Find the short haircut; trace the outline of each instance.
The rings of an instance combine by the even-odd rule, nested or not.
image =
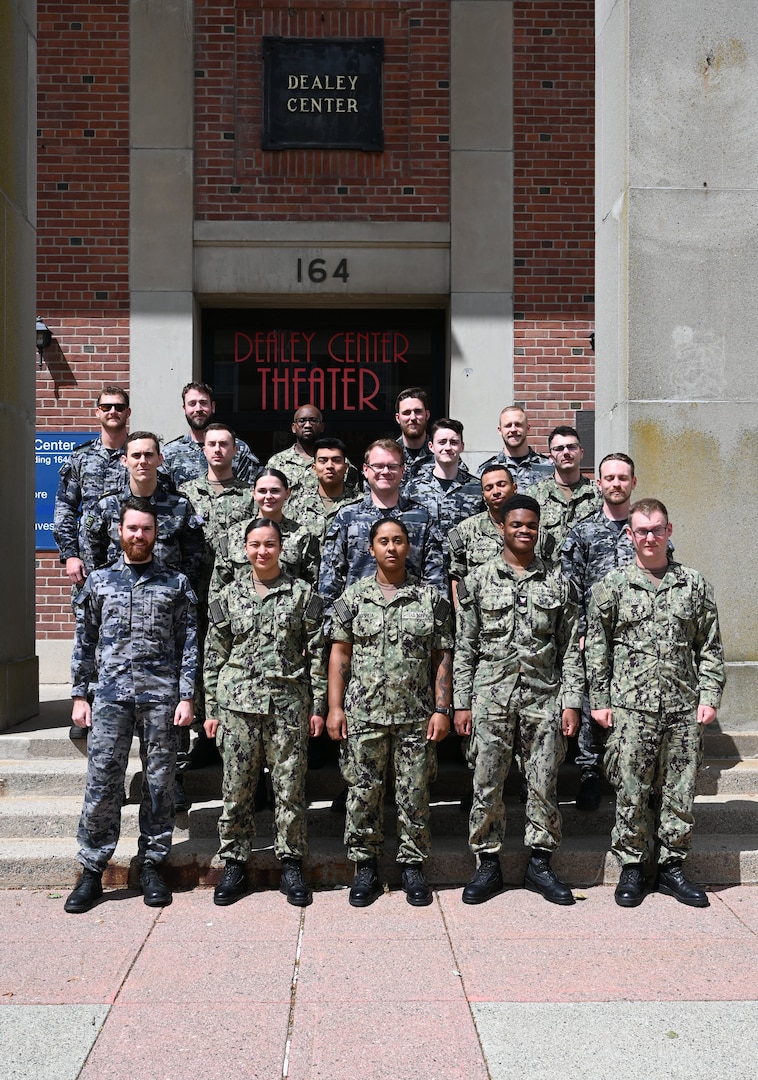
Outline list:
[[[663,502],[655,498],[643,498],[632,504],[629,511],[629,519],[630,523],[634,514],[638,513],[643,515],[649,517],[654,513],[661,513],[665,518],[668,524],[669,518],[667,509]]]
[[[548,437],[548,447],[550,447],[553,440],[556,436],[569,437],[574,437],[581,447],[581,440],[576,429],[567,425],[559,425],[552,430]]]
[[[105,395],[112,396],[119,396],[128,407],[130,402],[129,395],[126,390],[119,386],[113,385],[107,385],[102,387],[97,397],[96,404],[98,407],[101,403],[102,399]]]
[[[463,442],[463,426],[460,421],[449,418],[440,418],[434,422],[429,433],[429,438],[432,439],[437,430],[446,429],[454,431]]]
[[[427,411],[429,409],[428,396],[424,389],[416,386],[404,389],[397,395],[395,406],[395,412],[399,412],[399,406],[403,400],[414,398],[420,400]]]
[[[313,447],[316,455],[319,450],[335,450],[340,452],[346,460],[347,456],[347,446],[340,438],[333,436],[325,436],[316,440]]]
[[[193,381],[186,384],[182,390],[182,401],[184,402],[187,394],[191,389],[208,396],[211,402],[215,402],[215,398],[213,388],[208,384],[204,382]]]
[[[149,499],[144,497],[130,496],[121,503],[119,514],[119,524],[123,525],[124,520],[126,513],[130,510],[149,515],[153,518],[157,527],[157,508],[153,502]]]
[[[619,461],[625,463],[630,467],[632,476],[635,476],[635,468],[633,459],[624,453],[618,452],[614,452],[606,455],[600,462],[598,468],[598,477],[602,477],[602,468],[605,463],[611,461]]]
[[[369,546],[373,545],[373,542],[379,529],[384,525],[388,523],[398,527],[404,534],[407,540],[410,542],[409,533],[406,524],[402,520],[391,517],[383,518],[375,520],[370,528],[369,535]]]
[[[265,467],[256,475],[253,487],[257,486],[259,480],[266,477],[272,477],[278,479],[286,489],[290,489],[291,484],[288,478],[283,472],[276,468],[272,467]]]
[[[250,533],[256,530],[264,528],[273,528],[279,537],[280,546],[283,542],[283,535],[279,524],[272,520],[265,518],[256,518],[247,524],[244,536],[245,542]]]
[[[369,444],[364,454],[364,464],[368,464],[371,453],[375,449],[381,449],[394,455],[400,463],[404,464],[405,458],[403,448],[394,440],[390,438],[380,438]]]
[[[515,482],[512,472],[507,466],[502,463],[493,463],[483,469],[480,479],[481,479],[483,483],[484,476],[494,472],[504,472],[507,476],[511,483]]]
[[[229,425],[223,422],[214,422],[205,427],[205,435],[207,436],[208,432],[216,430],[226,430],[231,436],[233,441],[236,441],[236,433]]]
[[[500,519],[504,524],[509,513],[519,509],[525,509],[533,512],[539,520],[541,513],[540,505],[536,500],[529,496],[518,493],[505,500],[500,509]]]
[[[499,421],[501,421],[504,413],[512,411],[518,412],[522,414],[525,420],[527,419],[527,414],[525,409],[520,405],[514,403],[501,409],[499,416]]]
[[[143,430],[131,432],[127,437],[124,449],[124,454],[126,455],[129,445],[132,441],[147,439],[154,441],[157,453],[160,454],[160,439],[155,433]]]

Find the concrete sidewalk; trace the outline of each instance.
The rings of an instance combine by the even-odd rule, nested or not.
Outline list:
[[[275,891],[254,892],[230,908],[216,908],[209,888],[176,893],[170,908],[149,910],[134,891],[111,890],[91,912],[77,917],[63,913],[63,891],[11,890],[0,892],[0,1069],[3,1080],[130,1080],[143,1076],[160,1080],[356,1080],[614,1079],[753,1080],[758,1070],[758,887],[744,886],[710,888],[711,908],[691,910],[666,897],[651,894],[637,910],[619,909],[609,886],[587,889],[575,907],[561,908],[516,888],[477,908],[462,905],[460,888],[437,890],[431,908],[411,909],[401,892],[386,894],[367,910],[350,909],[345,888],[317,892],[309,909],[294,909]]]

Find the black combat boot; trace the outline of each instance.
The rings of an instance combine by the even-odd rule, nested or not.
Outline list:
[[[426,880],[421,864],[417,863],[407,863],[402,866],[401,884],[408,903],[413,906],[427,906],[431,904],[433,899],[431,889]]]
[[[645,889],[645,879],[641,864],[628,864],[622,868],[619,881],[614,894],[615,902],[621,907],[635,907],[640,905],[644,897]]]
[[[498,855],[484,853],[479,856],[479,864],[474,875],[464,888],[462,895],[463,902],[467,904],[477,904],[485,902],[503,891],[504,885],[500,863]]]
[[[301,860],[285,856],[282,860],[282,870],[280,882],[280,892],[286,896],[289,903],[295,906],[304,907],[311,904],[313,897],[312,892],[303,879]]]
[[[245,863],[237,860],[225,860],[224,870],[221,878],[214,890],[214,903],[218,906],[227,906],[232,904],[247,893],[247,884]]]
[[[576,902],[570,887],[559,880],[550,865],[551,852],[545,849],[533,848],[526,872],[524,886],[528,890],[538,893],[551,903],[562,905],[572,905]]]
[[[376,858],[356,863],[356,871],[349,895],[349,904],[356,907],[365,907],[371,905],[381,894],[383,890],[378,878]]]
[[[91,909],[97,900],[103,896],[102,881],[102,874],[84,867],[80,877],[74,889],[69,895],[64,905],[64,910],[68,913],[83,913]]]
[[[140,872],[140,884],[145,904],[150,907],[161,907],[170,905],[172,901],[172,893],[163,880],[157,866],[152,863],[143,863]]]
[[[659,870],[658,883],[658,892],[663,894],[672,896],[682,904],[695,907],[710,907],[708,898],[704,890],[693,884],[684,874],[681,861],[673,860],[662,865]]]

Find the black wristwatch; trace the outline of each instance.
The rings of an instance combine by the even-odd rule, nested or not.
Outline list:
[[[442,714],[452,719],[454,714],[454,710],[453,706],[441,706],[435,705],[434,712]]]

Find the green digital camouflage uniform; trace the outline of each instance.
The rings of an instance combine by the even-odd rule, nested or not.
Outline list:
[[[605,758],[606,775],[617,791],[616,817],[611,847],[622,865],[643,863],[651,839],[658,841],[658,863],[683,859],[690,850],[696,777],[702,757],[702,726],[697,723],[698,704],[718,708],[726,676],[716,606],[711,587],[699,572],[670,560],[667,571],[657,588],[636,562],[611,572],[591,590],[585,650],[591,709],[612,709],[613,726],[608,737]],[[651,789],[659,796],[660,808],[654,823],[648,809]]]
[[[488,509],[468,517],[453,527],[448,534],[449,552],[449,575],[452,580],[460,581],[471,571],[501,553],[503,548],[503,534],[491,517]]]
[[[578,643],[576,598],[574,590],[558,570],[536,557],[522,575],[518,575],[500,555],[474,570],[459,584],[454,673],[454,708],[472,711],[472,757],[475,763],[473,803],[469,823],[469,844],[474,853],[498,854],[506,836],[503,786],[511,760],[515,738],[519,741],[527,787],[525,844],[553,851],[561,839],[561,819],[557,798],[557,773],[567,751],[561,716],[562,708],[581,709],[585,675]]]
[[[322,601],[307,583],[284,573],[263,599],[257,595],[250,573],[229,583],[209,605],[209,626],[204,667],[207,716],[220,720],[216,738],[223,761],[223,810],[219,821],[220,859],[244,861],[251,855],[251,839],[255,835],[254,792],[263,762],[270,768],[274,791],[275,855],[302,859],[307,853],[305,782],[310,715],[325,715],[327,686]]]
[[[502,450],[497,454],[486,460],[478,469],[478,474],[480,478],[489,467],[496,464],[506,465],[511,474],[521,494],[525,493],[528,488],[551,475],[554,470],[552,459],[535,451],[532,447],[528,447],[527,454],[519,458],[513,458]]]
[[[304,580],[315,587],[318,581],[320,551],[318,542],[311,532],[285,515],[278,524],[282,533],[283,546],[279,561],[282,569],[292,576]],[[223,586],[240,576],[247,576],[250,565],[245,552],[245,524],[233,526],[230,532],[220,537],[209,594],[212,600]]]
[[[257,517],[257,507],[250,484],[234,478],[224,482],[224,486],[217,492],[211,484],[207,475],[191,480],[181,485],[178,491],[188,499],[193,509],[196,521],[202,532],[205,546],[203,572],[198,591],[202,600],[206,600],[216,555],[222,543],[222,537],[226,537],[236,526],[243,531],[247,524]]]
[[[563,497],[553,476],[538,483],[528,489],[525,493],[534,498],[540,505],[540,534],[539,549],[541,556],[547,560],[560,566],[562,546],[569,532],[576,524],[594,513],[602,507],[602,497],[596,483],[582,476],[567,502]]]
[[[328,531],[337,512],[345,505],[356,501],[360,497],[346,487],[344,493],[327,506],[317,488],[313,489],[302,487],[288,499],[286,504],[287,516],[301,525],[316,537],[321,551]]]
[[[333,605],[332,640],[352,645],[350,672],[344,703],[348,735],[341,747],[341,771],[348,788],[345,833],[348,858],[356,863],[380,856],[383,848],[383,815],[386,766],[391,756],[394,764],[398,830],[398,863],[421,863],[430,853],[429,810],[429,786],[436,774],[436,747],[427,737],[428,722],[435,709],[431,651],[451,649],[453,643],[449,604],[436,589],[409,576],[390,599],[386,601],[374,575],[353,583]]]
[[[289,486],[293,495],[308,492],[313,493],[318,488],[318,479],[313,469],[313,458],[307,458],[298,452],[294,443],[292,446],[271,456],[267,463],[267,467],[278,469],[287,477]],[[355,494],[359,492],[361,484],[360,474],[353,464],[348,460],[348,467],[345,479],[346,488]],[[289,515],[295,517],[294,513]]]

